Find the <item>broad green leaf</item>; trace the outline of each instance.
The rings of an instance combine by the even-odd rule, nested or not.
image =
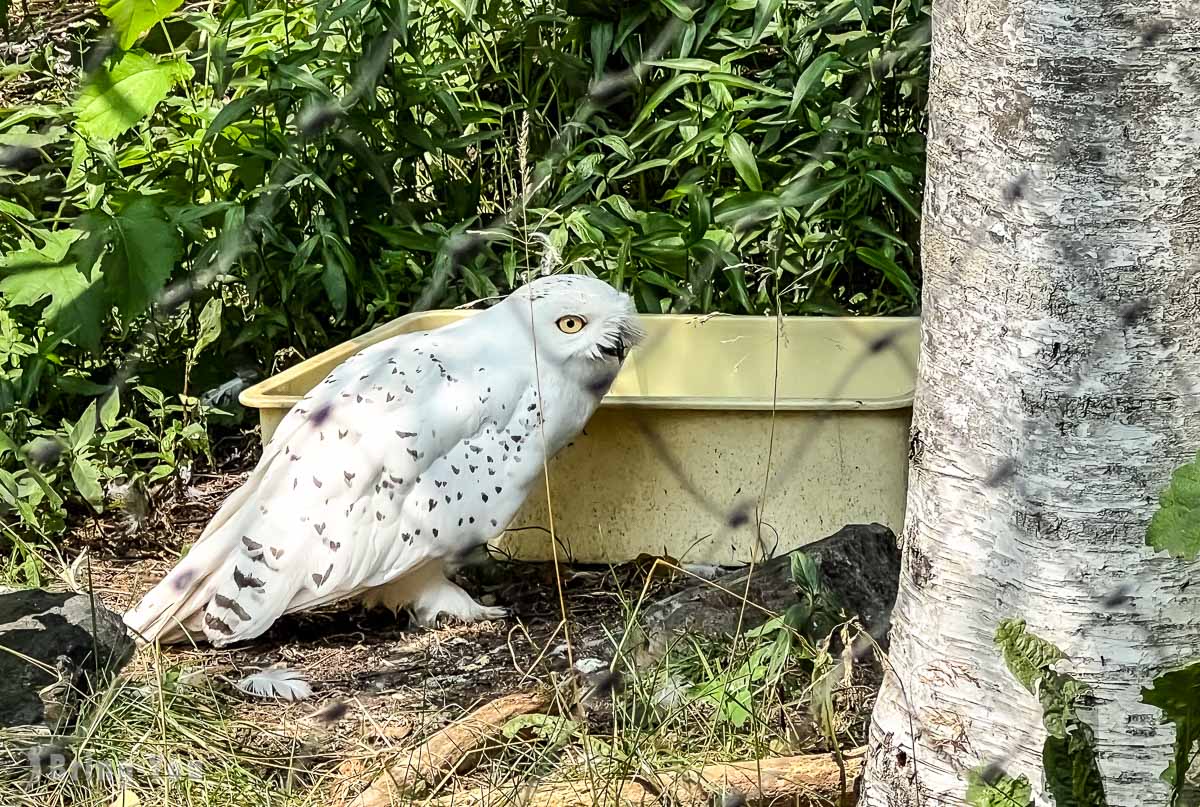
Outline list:
[[[1091,727],[1074,718],[1067,734],[1062,737],[1048,736],[1043,745],[1042,760],[1047,788],[1053,796],[1055,807],[1108,807],[1103,785],[1103,777],[1098,768],[1095,738]]]
[[[1047,786],[1059,807],[1106,807],[1107,803],[1097,761],[1097,752],[1093,729],[1078,716],[1077,706],[1091,693],[1087,685],[1071,676],[1052,670],[1053,664],[1066,657],[1057,647],[1027,631],[1024,621],[1011,619],[1001,622],[994,640],[1002,650],[1008,669],[1029,692],[1037,694],[1042,707],[1044,724],[1047,734],[1043,747],[1043,766]]]
[[[674,281],[659,272],[651,270],[644,270],[637,275],[641,281],[648,283],[667,290],[674,294],[679,295],[685,294],[684,290]]]
[[[836,25],[846,18],[854,7],[856,0],[847,0],[827,7],[827,11],[811,23],[798,30],[795,35],[803,36],[817,30]]]
[[[702,74],[701,78],[706,83],[710,85],[715,84],[733,86],[763,95],[770,95],[782,98],[790,97],[787,92],[753,81],[742,76],[731,73],[718,71]],[[710,86],[713,90],[718,89]]]
[[[28,125],[17,125],[7,129],[0,125],[0,146],[11,146],[42,151],[48,146],[63,140],[67,132],[64,126],[50,126],[44,131],[30,131]]]
[[[476,0],[442,0],[443,4],[453,9],[465,22],[470,22],[474,16],[476,8]]]
[[[1066,658],[1065,654],[1052,644],[1028,632],[1024,620],[1008,619],[1001,622],[995,634],[995,642],[1001,650],[1008,669],[1027,691],[1035,693],[1035,683],[1058,661]]]
[[[119,386],[114,386],[110,392],[105,395],[103,404],[101,405],[99,415],[101,425],[107,430],[112,429],[116,423],[120,408],[120,390]]]
[[[338,319],[344,316],[348,302],[346,277],[340,263],[328,263],[322,273],[321,280]]]
[[[1033,807],[1032,790],[1031,784],[1025,776],[1020,776],[1015,779],[1002,772],[994,774],[981,770],[971,770],[967,777],[966,803],[971,807]]]
[[[695,14],[695,9],[681,0],[659,0],[657,1],[673,14],[677,18],[685,22],[690,21]]]
[[[811,128],[814,132],[821,132],[825,129],[822,124],[822,117],[813,108],[806,108],[805,111],[806,118]]]
[[[150,28],[165,18],[181,5],[182,0],[100,0],[100,10],[112,23],[119,33],[118,45],[123,50],[128,50],[140,36]]]
[[[697,58],[669,58],[671,59],[649,60],[642,63],[648,66],[684,71],[705,72],[720,69],[720,64],[707,59]]]
[[[754,310],[751,302],[749,292],[745,280],[745,274],[742,268],[731,268],[725,268],[724,272],[731,284],[731,290],[736,300],[744,312],[749,313]]]
[[[822,587],[822,582],[820,570],[815,561],[810,555],[802,551],[796,551],[791,554],[790,572],[793,583],[805,591],[812,593],[818,592]]]
[[[1184,667],[1164,673],[1153,680],[1151,687],[1143,688],[1141,692],[1141,702],[1162,710],[1162,720],[1175,724],[1174,760],[1164,773],[1164,777],[1172,786],[1172,807],[1181,807],[1184,803],[1181,798],[1186,785],[1185,774],[1200,751],[1200,661],[1196,661]]]
[[[591,25],[590,38],[590,44],[593,67],[593,81],[600,81],[604,73],[608,58],[612,51],[612,45],[614,30],[612,23],[595,23]]]
[[[649,16],[651,12],[651,8],[624,7],[618,19],[616,34],[613,45],[614,50],[620,48],[626,40]]]
[[[156,200],[142,195],[130,201],[113,217],[99,211],[91,211],[84,219],[96,235],[111,246],[101,260],[101,268],[107,289],[121,314],[127,321],[146,312],[164,287],[182,253],[182,242],[178,232]]]
[[[652,115],[657,108],[669,97],[681,88],[697,81],[697,75],[690,73],[682,73],[671,78],[658,87],[640,110],[630,127],[630,131],[635,130]]]
[[[123,54],[111,71],[103,68],[96,70],[81,92],[75,104],[78,127],[83,134],[93,140],[110,141],[121,135],[153,112],[176,84],[192,77],[194,68],[183,58],[160,61],[143,52],[132,51]]]
[[[103,502],[103,493],[99,483],[100,477],[99,471],[91,461],[81,458],[76,458],[71,464],[71,475],[76,487],[82,496],[96,509],[100,509]]]
[[[611,134],[598,138],[598,142],[604,143],[617,154],[627,160],[631,161],[635,159],[634,153],[629,147],[627,143],[619,136]]]
[[[1200,454],[1197,459],[1176,469],[1168,485],[1159,498],[1159,509],[1155,512],[1147,529],[1147,544],[1157,551],[1165,551],[1174,557],[1189,560],[1195,559],[1200,552]]]
[[[751,36],[751,44],[756,44],[762,35],[768,24],[774,19],[782,0],[757,0],[755,11],[755,17],[753,30]]]
[[[909,190],[902,185],[893,173],[880,170],[867,171],[866,176],[885,190],[901,203],[914,217],[920,218],[920,212],[919,205]]]
[[[86,163],[89,152],[86,139],[77,134],[72,139],[71,161],[66,183],[67,190],[73,190],[79,188],[86,178]]]
[[[156,388],[143,385],[139,385],[134,389],[148,400],[160,408],[165,404],[165,396],[163,392]]]
[[[1037,691],[1043,714],[1043,723],[1049,735],[1060,739],[1066,738],[1073,722],[1076,718],[1076,705],[1088,694],[1088,687],[1084,684],[1071,676],[1051,671],[1044,671]]]
[[[71,429],[68,438],[68,444],[72,450],[76,450],[88,443],[94,434],[97,421],[96,403],[93,399]]]
[[[60,334],[93,351],[98,351],[104,310],[99,288],[79,271],[70,250],[81,231],[71,229],[51,232],[41,231],[37,234],[44,239],[44,245],[38,248],[28,241],[23,241],[20,248],[0,258],[0,295],[11,305],[34,305],[49,297],[49,302],[43,312],[44,319]]]
[[[859,247],[854,251],[867,264],[881,271],[888,280],[908,297],[914,303],[918,301],[918,295],[916,287],[907,273],[893,259],[880,250],[866,247]]]
[[[460,131],[463,127],[462,110],[454,96],[450,93],[443,90],[433,90],[430,95],[437,105],[449,120],[449,124]]]
[[[670,161],[665,158],[657,158],[640,163],[637,163],[625,170],[614,174],[612,178],[615,180],[625,179],[643,172],[659,168],[670,166]]]
[[[815,87],[819,86],[828,68],[837,58],[836,53],[822,53],[809,64],[796,80],[793,89],[789,110],[789,116],[793,115],[801,102]]]
[[[137,433],[138,429],[130,427],[129,428],[115,429],[106,433],[101,440],[101,445],[108,445],[112,443],[121,441]]]
[[[777,215],[781,207],[780,199],[776,194],[765,192],[743,192],[729,197],[716,205],[713,211],[714,219],[720,224],[731,224],[735,226],[743,226],[747,223],[757,222]]]
[[[726,148],[729,159],[739,176],[751,191],[762,191],[762,184],[752,148],[742,135],[735,132],[726,136]]]
[[[163,479],[175,472],[174,465],[163,463],[157,465],[152,468],[148,475],[149,481],[153,482]]]
[[[32,221],[36,218],[33,213],[23,206],[7,200],[0,199],[0,212],[25,221]]]
[[[204,348],[216,341],[221,332],[221,319],[223,304],[220,296],[214,296],[208,300],[198,316],[199,326],[195,342],[190,351],[193,358],[199,355]]]
[[[250,111],[269,97],[267,91],[256,91],[236,98],[228,102],[217,114],[208,125],[205,131],[204,138],[206,142],[220,135],[228,127],[243,120]]]
[[[687,189],[689,221],[689,229],[687,238],[688,244],[693,244],[704,238],[712,222],[712,213],[709,201],[701,188],[696,185],[691,185]]]
[[[856,4],[861,20],[865,23],[869,23],[874,15],[874,9],[872,0],[856,0]]]
[[[884,224],[868,216],[859,216],[853,220],[853,224],[864,231],[878,235],[894,244],[902,249],[906,249],[908,245],[906,241]]]

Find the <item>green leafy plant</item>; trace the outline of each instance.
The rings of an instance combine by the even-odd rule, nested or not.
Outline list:
[[[736,664],[722,663],[720,655],[703,652],[698,642],[693,642],[692,649],[700,666],[697,677],[701,680],[691,690],[691,697],[714,705],[724,720],[736,727],[744,725],[754,712],[753,701],[765,691],[783,686],[785,678],[797,675],[796,661],[802,661],[800,668],[808,672],[808,682],[814,690],[834,666],[828,647],[831,635],[846,619],[834,597],[822,582],[819,567],[809,555],[797,550],[790,555],[791,574],[799,599],[782,614],[743,634],[746,650],[745,657]],[[833,713],[830,707],[823,715]]]
[[[1172,785],[1172,805],[1191,804],[1199,794],[1196,787],[1189,787],[1187,779],[1188,775],[1200,757],[1200,662],[1194,662],[1181,668],[1167,672],[1155,678],[1151,686],[1142,689],[1142,702],[1162,710],[1164,720],[1172,723],[1175,728],[1174,758],[1163,774],[1163,778]]]
[[[1169,484],[1160,497],[1159,507],[1152,518],[1147,531],[1147,544],[1156,550],[1169,552],[1173,557],[1190,560],[1195,559],[1200,552],[1200,455],[1197,460],[1180,466],[1173,474]]]
[[[968,772],[968,784],[965,798],[969,807],[1033,807],[1032,786],[1025,776],[1014,778],[1000,771],[985,769],[977,769]]]
[[[1176,734],[1173,758],[1162,777],[1172,785],[1172,805],[1192,804],[1200,797],[1200,791],[1188,778],[1200,756],[1200,661],[1193,661],[1176,669],[1166,671],[1154,679],[1150,686],[1142,689],[1142,702],[1160,709],[1164,721],[1174,724]],[[1156,550],[1168,552],[1172,557],[1184,560],[1194,560],[1200,552],[1200,454],[1197,459],[1176,469],[1167,487],[1160,496],[1159,505],[1147,529],[1146,543]]]
[[[1054,671],[1053,665],[1067,657],[1057,647],[1027,631],[1025,621],[1011,619],[1001,622],[994,639],[1002,652],[1009,670],[1025,689],[1039,698],[1043,712],[1043,723],[1048,735],[1043,745],[1043,764],[1047,786],[1054,797],[1056,805],[1075,805],[1079,807],[1104,807],[1107,803],[1097,762],[1094,730],[1078,715],[1078,709],[1088,703],[1091,693],[1087,686],[1070,675]]]
[[[918,241],[929,7],[919,0],[884,6],[813,0],[761,3],[731,0],[694,11],[679,3],[607,7],[479,3],[411,3],[394,0],[321,0],[183,8],[176,0],[105,0],[114,46],[70,87],[51,51],[37,51],[21,69],[39,102],[0,111],[0,147],[20,157],[0,163],[0,408],[8,444],[4,506],[49,535],[62,529],[71,506],[98,503],[97,487],[117,479],[158,479],[206,453],[196,392],[269,372],[424,304],[450,307],[517,286],[533,233],[544,233],[569,271],[594,273],[631,292],[643,311],[818,314],[912,312],[919,282]],[[24,459],[33,440],[65,441],[89,405],[101,409],[114,379],[129,375],[135,362],[140,389],[122,397],[121,424],[67,455],[70,466],[35,472]],[[588,96],[599,79],[632,70],[638,78],[621,97]],[[680,26],[666,52],[649,51],[667,25]],[[458,249],[469,232],[495,235],[472,250]]]

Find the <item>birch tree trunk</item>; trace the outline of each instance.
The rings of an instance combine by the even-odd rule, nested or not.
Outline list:
[[[1200,445],[1200,284],[1196,275],[1200,250],[1200,7],[1133,0],[943,0],[934,9],[928,181],[923,222],[924,318],[901,585],[892,628],[890,674],[875,710],[861,804],[870,807],[963,804],[971,770],[1028,777],[1036,804],[1054,804],[1043,767],[1043,710],[1009,670],[993,637],[1001,620],[1015,617],[1067,655],[1056,667],[1090,686],[1094,697],[1080,719],[1093,730],[1096,761],[1109,805],[1166,805],[1171,791],[1160,776],[1170,761],[1174,730],[1139,694],[1160,671],[1200,656],[1200,567],[1156,553],[1145,546],[1145,529],[1174,468],[1192,459]]]

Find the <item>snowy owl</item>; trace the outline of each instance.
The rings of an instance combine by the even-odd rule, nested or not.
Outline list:
[[[502,618],[506,610],[482,605],[446,577],[445,564],[501,534],[525,500],[548,459],[580,432],[617,375],[627,351],[643,339],[630,298],[602,281],[584,276],[561,275],[536,279],[488,310],[435,330],[398,336],[365,348],[332,371],[282,421],[248,480],[226,501],[185,556],[124,619],[144,641],[207,640],[217,647],[261,635],[282,615],[353,597],[396,610],[406,607],[423,626],[443,615],[466,621]]]

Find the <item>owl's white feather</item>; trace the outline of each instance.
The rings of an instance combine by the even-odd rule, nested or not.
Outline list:
[[[284,418],[250,478],[221,508],[188,554],[124,619],[145,642],[205,638],[219,646],[261,635],[280,615],[355,596],[396,609],[406,606],[425,624],[444,613],[467,620],[501,617],[503,610],[480,605],[444,576],[444,563],[499,535],[521,506],[547,460],[582,429],[617,374],[626,351],[642,339],[629,298],[595,278],[561,275],[535,280],[484,312],[434,331],[403,335],[369,346],[336,368]]]
[[[313,693],[311,685],[298,671],[285,668],[268,668],[246,676],[236,683],[237,688],[247,694],[263,698],[273,698],[292,701],[309,699]]]

